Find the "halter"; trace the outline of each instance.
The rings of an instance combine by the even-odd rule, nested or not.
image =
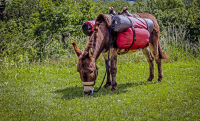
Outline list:
[[[95,85],[95,81],[91,81],[93,82],[82,82],[83,86],[94,86]]]

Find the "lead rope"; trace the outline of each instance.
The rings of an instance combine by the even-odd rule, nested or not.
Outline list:
[[[111,41],[111,33],[112,27],[110,28],[109,39],[109,45],[108,54],[108,58],[106,66],[106,70],[103,80],[101,84],[97,90],[94,90],[94,92],[98,92],[101,88],[103,84],[108,70],[109,60],[110,51]]]

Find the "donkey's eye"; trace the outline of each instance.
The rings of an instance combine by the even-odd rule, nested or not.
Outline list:
[[[90,74],[93,74],[94,72],[95,71],[90,71]]]

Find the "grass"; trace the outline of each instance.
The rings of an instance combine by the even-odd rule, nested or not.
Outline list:
[[[146,82],[149,74],[149,67],[144,56],[141,51],[134,54],[118,56],[117,91],[113,93],[108,89],[102,88],[99,92],[89,96],[84,95],[80,77],[76,70],[77,60],[71,44],[74,40],[82,51],[89,38],[68,38],[67,43],[68,47],[65,51],[59,43],[52,43],[52,45],[47,48],[47,53],[56,52],[46,59],[37,61],[30,62],[29,54],[0,58],[0,120],[4,121],[11,120],[96,120],[162,120],[181,120],[196,121],[200,120],[200,62],[199,49],[200,39],[198,43],[187,43],[188,40],[183,40],[186,32],[182,28],[176,29],[172,29],[169,27],[160,35],[160,43],[164,52],[169,52],[169,61],[163,61],[163,71],[164,75],[163,82],[159,83],[157,81],[158,75],[156,65],[155,68],[155,79],[151,82]],[[99,73],[95,87],[97,89],[101,82],[105,71],[103,57],[101,57],[97,60],[97,64],[99,67]]]
[[[43,64],[39,65],[15,66],[11,68],[5,68],[0,70],[0,118],[2,121],[13,120],[182,120],[195,121],[200,120],[200,61],[178,61],[171,63],[163,63],[163,71],[164,75],[163,82],[157,84],[157,69],[155,69],[156,76],[153,82],[147,82],[149,71],[147,62],[134,63],[130,62],[126,62],[122,61],[127,57],[119,56],[117,79],[118,84],[117,91],[113,93],[108,89],[102,88],[99,92],[89,96],[85,96],[83,93],[83,87],[79,75],[76,71],[76,66],[72,66],[70,67],[57,64],[51,64],[47,65]],[[95,88],[97,89],[102,80],[105,69],[104,65],[99,63],[99,74]]]

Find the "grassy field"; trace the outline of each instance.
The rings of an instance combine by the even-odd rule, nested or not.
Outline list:
[[[163,82],[157,84],[157,67],[155,70],[155,79],[151,82],[146,81],[149,74],[149,70],[147,62],[140,62],[136,63],[123,61],[123,56],[119,58],[118,67],[117,80],[118,84],[117,91],[113,93],[108,89],[102,88],[99,92],[89,96],[85,96],[83,93],[83,87],[79,75],[76,71],[76,65],[70,67],[57,64],[41,64],[22,66],[5,67],[0,70],[0,118],[2,121],[13,120],[94,120],[171,120],[177,120],[200,121],[200,61],[178,61],[170,63],[163,63],[163,71],[164,75]],[[106,68],[99,62],[99,74],[95,88],[97,89],[101,82]]]

